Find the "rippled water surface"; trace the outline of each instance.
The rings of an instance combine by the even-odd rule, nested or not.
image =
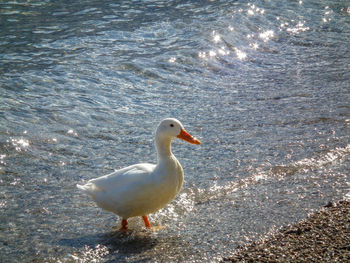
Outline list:
[[[350,131],[350,5],[347,1],[76,1],[0,1],[0,262],[176,262],[214,262],[235,252],[238,246],[262,237],[284,225],[295,222],[330,201],[344,198],[350,190]],[[185,170],[185,184],[178,197],[164,209],[149,217],[154,225],[165,225],[166,229],[153,233],[146,232],[139,217],[129,221],[132,231],[123,235],[112,228],[121,222],[115,215],[103,211],[76,189],[75,185],[135,162],[155,162],[156,156],[153,144],[154,130],[160,119],[171,116],[181,120],[189,132],[201,139],[202,145],[198,147],[178,141],[173,141],[173,150]]]

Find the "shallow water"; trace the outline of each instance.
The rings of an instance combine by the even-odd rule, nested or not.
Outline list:
[[[350,190],[349,168],[350,164],[350,68],[349,64],[350,18],[349,3],[345,1],[274,1],[163,1],[95,1],[73,2],[49,1],[1,1],[0,6],[0,210],[0,256],[1,262],[141,262],[189,262],[218,261],[234,252],[238,246],[262,237],[284,225],[297,221],[329,201],[344,198]],[[190,133],[201,139],[202,145],[198,147],[177,141],[173,141],[173,150],[185,170],[185,184],[180,194],[168,207],[149,217],[154,225],[165,225],[166,229],[153,233],[145,232],[140,218],[130,219],[131,231],[123,235],[112,228],[120,221],[115,215],[102,211],[76,189],[75,185],[135,162],[156,162],[153,141],[154,128],[162,118],[170,116],[180,119]]]

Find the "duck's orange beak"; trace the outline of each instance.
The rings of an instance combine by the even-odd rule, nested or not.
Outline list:
[[[202,143],[197,139],[192,136],[183,129],[181,129],[181,131],[179,135],[176,137],[182,139],[192,144],[195,144],[198,145]]]

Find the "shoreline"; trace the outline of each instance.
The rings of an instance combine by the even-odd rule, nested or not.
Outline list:
[[[350,262],[350,201],[341,200],[335,203],[330,202],[319,210],[301,221],[283,228],[273,235],[262,240],[256,241],[241,248],[232,256],[223,259],[223,262]]]

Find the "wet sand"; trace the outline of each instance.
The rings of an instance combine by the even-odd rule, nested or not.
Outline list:
[[[337,203],[329,203],[319,211],[311,215],[307,218],[293,225],[284,228],[274,235],[264,240],[254,242],[241,248],[234,256],[222,259],[225,262],[350,262],[350,201],[340,201]]]

